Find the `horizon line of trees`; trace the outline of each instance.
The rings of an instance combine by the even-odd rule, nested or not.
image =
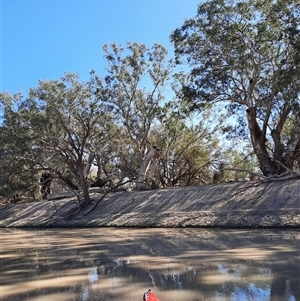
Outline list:
[[[66,73],[60,80],[40,81],[36,88],[31,88],[26,98],[20,94],[11,95],[6,92],[0,94],[0,105],[3,111],[3,120],[0,126],[0,165],[2,172],[0,178],[0,196],[10,198],[14,195],[33,194],[41,185],[43,197],[47,197],[52,183],[59,182],[73,190],[81,190],[83,197],[80,206],[90,205],[88,186],[124,187],[138,190],[217,183],[223,181],[299,173],[300,167],[300,7],[293,1],[252,0],[233,3],[228,0],[211,0],[199,4],[197,16],[184,22],[183,26],[173,31],[171,37],[175,50],[175,60],[168,59],[167,49],[157,43],[150,48],[143,44],[128,42],[125,48],[115,43],[105,45],[103,49],[107,63],[106,76],[101,79],[93,69],[87,82],[80,81],[79,74]],[[178,64],[187,64],[187,71],[175,73]],[[231,143],[230,147],[224,147],[224,135]]]

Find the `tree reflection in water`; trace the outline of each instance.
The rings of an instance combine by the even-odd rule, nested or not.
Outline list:
[[[300,276],[299,253],[299,233],[291,230],[214,230],[192,229],[125,229],[103,228],[87,228],[85,229],[57,229],[39,230],[1,229],[1,300],[31,300],[35,301],[52,300],[97,300],[108,301],[141,300],[144,292],[150,287],[161,301],[238,300],[255,300],[287,301],[300,300],[299,283]]]

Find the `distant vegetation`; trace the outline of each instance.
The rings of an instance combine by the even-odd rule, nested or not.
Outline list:
[[[50,190],[72,189],[81,191],[83,196],[81,206],[90,204],[88,186],[111,187],[141,190],[192,185],[200,185],[298,173],[300,169],[300,6],[296,1],[282,0],[254,0],[237,2],[213,0],[199,4],[197,16],[185,21],[183,25],[170,34],[175,50],[174,60],[170,60],[166,49],[157,43],[150,48],[140,43],[128,43],[123,47],[115,43],[103,47],[107,63],[107,75],[101,79],[93,69],[88,82],[81,81],[79,75],[67,73],[59,80],[42,81],[26,95],[4,93],[0,94],[3,117],[0,129],[0,196],[6,199],[27,195],[36,198],[46,197]],[[176,72],[178,64],[184,67],[181,72]]]

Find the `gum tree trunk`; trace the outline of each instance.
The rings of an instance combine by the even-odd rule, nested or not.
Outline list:
[[[277,174],[280,174],[285,171],[282,166],[271,159],[267,151],[266,144],[266,137],[264,131],[262,131],[256,120],[256,107],[252,107],[246,110],[247,114],[248,124],[250,132],[252,144],[256,155],[259,162],[260,168],[264,176],[269,176]]]
[[[150,167],[150,173],[149,178],[153,180],[153,175],[157,158],[159,153],[157,149],[151,146],[151,147],[147,153],[141,164],[137,181],[137,189],[140,190],[144,190],[148,188],[147,185],[147,174]]]
[[[84,171],[81,167],[79,171],[80,175],[80,183],[83,194],[84,200],[83,205],[82,203],[81,207],[85,207],[89,205],[90,203],[90,198],[87,185],[86,179],[84,175]]]

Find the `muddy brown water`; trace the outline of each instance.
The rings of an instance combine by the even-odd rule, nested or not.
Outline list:
[[[1,237],[1,259],[0,296],[2,301],[23,300],[41,301],[50,300],[77,300],[130,301],[141,300],[144,292],[150,287],[161,301],[187,301],[214,300],[255,301],[268,300],[289,301],[300,300],[300,235],[298,230],[238,230],[172,229],[130,229],[108,228],[86,228],[84,229],[0,229]]]

